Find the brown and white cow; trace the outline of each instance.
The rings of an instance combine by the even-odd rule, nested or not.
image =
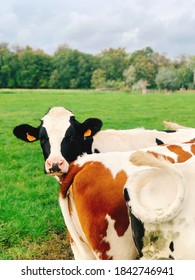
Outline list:
[[[194,236],[195,230],[195,209],[194,205],[195,199],[195,189],[194,185],[195,179],[195,156],[183,163],[179,163],[172,164],[161,157],[158,159],[151,154],[145,152],[137,151],[131,157],[131,162],[139,166],[145,166],[144,170],[136,172],[133,177],[128,180],[125,186],[125,195],[129,207],[132,224],[132,229],[134,237],[141,259],[162,259],[195,260],[195,240]]]
[[[70,164],[69,171],[62,179],[60,191],[60,205],[67,228],[70,234],[70,241],[73,252],[76,259],[134,259],[138,256],[139,248],[134,245],[137,240],[133,239],[131,226],[123,194],[123,190],[127,180],[133,176],[136,171],[144,169],[146,167],[139,167],[129,162],[129,157],[135,152],[116,152],[88,155],[79,158],[74,162]],[[171,162],[182,162],[194,156],[195,152],[195,143],[188,143],[190,144],[160,146],[148,149],[148,153],[157,156],[160,154]],[[138,230],[140,229],[139,223],[137,223]]]
[[[78,122],[72,112],[62,107],[54,107],[42,118],[41,123],[38,127],[34,127],[28,124],[23,124],[15,127],[13,131],[14,135],[20,139],[31,143],[39,139],[42,148],[45,160],[45,172],[56,174],[66,173],[71,162],[84,153],[90,154],[92,153],[118,151],[127,151],[156,146],[159,144],[170,144],[176,142],[185,142],[195,138],[195,129],[181,129],[177,131],[169,131],[147,130],[141,128],[126,130],[106,130],[100,131],[102,124],[102,120],[95,118],[89,118],[82,123]]]

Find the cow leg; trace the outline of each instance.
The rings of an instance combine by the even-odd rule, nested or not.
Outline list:
[[[96,259],[96,258],[91,249],[89,245],[85,242],[84,238],[80,225],[77,215],[75,215],[74,207],[72,205],[71,200],[69,195],[65,198],[60,197],[59,201],[63,217],[67,228],[69,232],[69,236],[70,240],[71,248],[73,252],[75,260],[92,260]]]

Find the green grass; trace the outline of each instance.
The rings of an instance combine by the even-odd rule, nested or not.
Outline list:
[[[103,129],[109,128],[122,129],[139,127],[163,129],[162,120],[169,120],[180,123],[187,126],[195,126],[195,93],[153,94],[148,94],[144,95],[128,93],[116,92],[76,91],[57,91],[53,90],[49,91],[45,90],[36,91],[24,90],[1,90],[0,93],[0,259],[70,259],[72,256],[66,238],[66,230],[58,203],[59,186],[55,179],[43,173],[43,167],[44,163],[42,153],[38,143],[25,143],[15,138],[12,134],[13,126],[23,123],[28,123],[38,127],[41,118],[50,107],[57,106],[63,106],[73,111],[79,121],[83,121],[89,117],[98,117],[102,119],[104,123]]]

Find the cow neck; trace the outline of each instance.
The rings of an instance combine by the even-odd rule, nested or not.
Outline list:
[[[71,186],[73,182],[75,176],[83,167],[84,166],[79,166],[74,164],[74,162],[71,162],[69,168],[68,173],[63,176],[62,177],[60,181],[60,191],[62,198],[65,198],[69,189]]]

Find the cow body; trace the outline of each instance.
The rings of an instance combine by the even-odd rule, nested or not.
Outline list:
[[[195,176],[195,159],[194,157],[183,163],[170,164],[161,159],[151,158],[151,154],[136,152],[132,158],[132,162],[140,166],[146,166],[146,169],[138,172],[131,178],[126,183],[125,189],[129,197],[128,204],[130,208],[130,215],[134,222],[136,218],[140,228],[132,225],[135,242],[137,245],[141,259],[175,259],[180,260],[195,259],[195,241],[194,237],[195,227],[195,210],[194,206],[195,196],[195,190],[194,186]]]
[[[136,259],[137,252],[133,242],[127,209],[123,197],[123,188],[128,176],[132,170],[128,161],[129,153],[108,153],[106,154],[101,154],[87,155],[80,158],[70,165],[70,169],[66,176],[61,181],[60,204],[66,225],[71,236],[70,241],[75,259]],[[127,244],[129,244],[131,249],[127,250]],[[113,162],[113,155],[116,159],[116,163]]]
[[[122,130],[115,130],[111,129],[99,131],[93,138],[92,149],[92,153],[96,150],[101,152],[124,151],[129,151],[139,149],[147,148],[156,146],[160,144],[168,144],[181,142],[186,142],[191,140],[195,138],[195,129],[181,129],[177,131],[175,130],[162,131],[156,130],[149,130],[142,128],[134,128],[136,129]]]
[[[143,166],[139,167],[129,162],[129,158],[135,152],[114,152],[82,156],[70,165],[68,173],[63,177],[61,182],[60,201],[61,210],[68,230],[70,234],[70,241],[73,252],[76,259],[135,259],[138,255],[138,250],[135,245],[132,233],[131,224],[124,199],[123,194],[123,189],[127,181],[134,177],[134,174],[138,171],[147,169]],[[195,143],[188,144],[160,146],[144,150],[149,153],[156,156],[160,155],[172,162],[184,161],[194,156]]]

